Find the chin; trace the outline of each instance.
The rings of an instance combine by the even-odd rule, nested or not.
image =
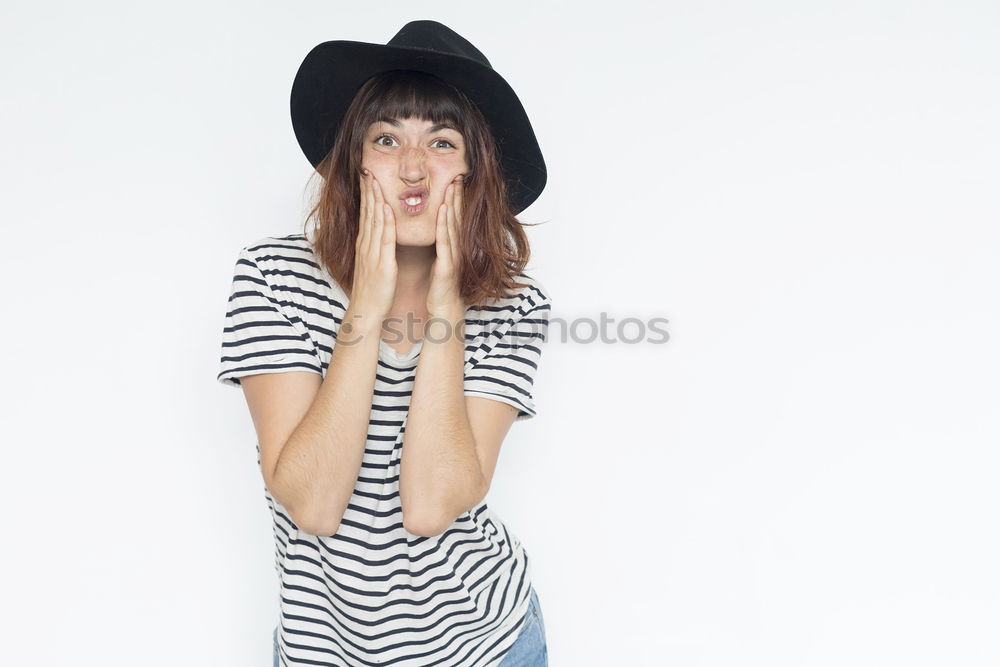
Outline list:
[[[424,247],[436,245],[436,231],[433,227],[429,232],[423,233],[415,233],[411,230],[406,233],[401,233],[397,224],[396,245],[408,247]]]

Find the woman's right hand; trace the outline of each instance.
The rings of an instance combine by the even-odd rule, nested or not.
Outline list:
[[[362,168],[361,180],[359,230],[357,239],[352,291],[350,297],[350,308],[358,315],[369,318],[380,328],[392,305],[395,292],[398,270],[395,253],[396,239],[394,214],[390,205],[384,201],[380,186],[371,172]]]

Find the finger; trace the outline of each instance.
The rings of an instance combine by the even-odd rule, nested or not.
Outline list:
[[[444,275],[450,276],[453,268],[453,239],[451,229],[451,224],[449,220],[453,215],[451,206],[446,204],[446,210],[443,228],[443,253],[440,257],[441,266]]]
[[[443,201],[439,208],[436,223],[436,248],[438,261],[443,257],[446,250],[446,236],[447,224],[446,220],[447,212],[447,204]]]
[[[449,247],[449,259],[453,237],[454,201],[454,184],[450,184],[446,191],[446,217],[445,215],[446,236]]]
[[[380,184],[373,176],[372,188],[374,192],[375,211],[374,220],[374,224],[372,230],[373,237],[371,251],[378,257],[381,251],[381,240],[383,232],[384,222],[384,209],[387,204],[383,199]]]
[[[367,206],[365,188],[366,188],[365,181],[365,176],[363,172],[359,172],[359,219],[363,219],[367,210]]]
[[[366,242],[363,251],[367,254],[370,250],[373,221],[375,213],[374,196],[373,184],[374,176],[370,171],[365,176],[366,216],[364,221],[365,227],[365,236]]]
[[[359,225],[356,249],[362,253],[366,253],[368,242],[368,233],[370,210],[368,195],[369,191],[366,174],[362,173],[361,178]]]
[[[463,220],[464,186],[464,175],[460,175],[459,180],[456,185],[455,200],[455,213],[457,224],[464,227]]]
[[[383,231],[382,242],[383,246],[382,251],[382,258],[388,257],[390,252],[394,254],[395,250],[396,236],[396,227],[394,218],[394,214],[390,205],[386,203],[384,207],[385,226]]]
[[[448,227],[449,247],[451,251],[451,255],[453,266],[455,263],[455,254],[457,251],[458,233],[457,229],[458,225],[458,217],[455,203],[457,196],[458,188],[458,184],[453,184],[451,198],[448,209]]]

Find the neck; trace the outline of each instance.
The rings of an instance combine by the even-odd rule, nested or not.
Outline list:
[[[397,278],[396,295],[397,300],[420,297],[425,298],[429,290],[432,268],[436,255],[435,246],[402,246],[396,245]]]

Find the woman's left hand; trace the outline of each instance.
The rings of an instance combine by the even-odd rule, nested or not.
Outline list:
[[[460,174],[445,190],[445,200],[438,209],[436,229],[436,258],[433,264],[431,280],[427,300],[427,308],[430,317],[441,317],[452,318],[459,316],[464,318],[465,306],[461,296],[460,283],[461,250],[459,242],[459,231],[462,221],[463,175]]]

